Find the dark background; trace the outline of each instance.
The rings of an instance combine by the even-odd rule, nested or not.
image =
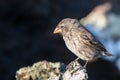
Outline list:
[[[15,74],[18,69],[25,66],[31,65],[36,62],[42,60],[46,60],[56,62],[54,61],[59,61],[68,64],[68,63],[76,58],[76,56],[69,51],[66,47],[63,41],[61,36],[55,35],[53,35],[53,31],[59,21],[64,18],[68,17],[73,18],[80,19],[88,14],[96,5],[101,4],[107,1],[111,1],[113,3],[113,7],[112,11],[117,14],[119,14],[120,13],[119,9],[120,10],[119,6],[120,2],[119,0],[68,0],[0,0],[0,80],[15,80]],[[113,62],[107,61],[103,59],[99,59],[99,60],[93,63],[88,64],[88,68],[87,66],[89,76],[89,80],[120,80],[120,73],[119,71]]]

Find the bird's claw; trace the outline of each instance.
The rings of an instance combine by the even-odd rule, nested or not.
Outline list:
[[[72,68],[75,63],[78,62],[79,58],[76,58],[75,60],[69,63],[66,67],[66,69]]]

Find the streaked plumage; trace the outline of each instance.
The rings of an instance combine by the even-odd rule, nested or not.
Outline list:
[[[62,35],[66,45],[68,49],[76,55],[79,56],[77,57],[83,60],[89,61],[99,57],[103,55],[111,56],[111,55],[99,41],[84,27],[77,21],[79,20],[69,18],[65,18],[67,19],[64,19],[59,23],[54,31],[54,33],[60,33]]]

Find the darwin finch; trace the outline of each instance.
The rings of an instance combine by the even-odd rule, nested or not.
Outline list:
[[[91,33],[83,26],[77,21],[79,20],[68,18],[66,18],[61,21],[59,23],[55,29],[53,33],[56,34],[56,33],[60,33],[62,35],[66,45],[68,49],[72,52],[77,56],[78,56],[77,60],[79,58],[86,61],[86,65],[87,63],[87,62],[102,56],[104,55],[111,56],[111,55],[99,41],[94,37],[92,33]]]

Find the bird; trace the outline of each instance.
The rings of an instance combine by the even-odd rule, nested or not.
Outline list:
[[[77,19],[68,18],[64,18],[66,19],[61,20],[58,24],[53,32],[54,34],[58,34],[62,35],[64,41],[68,49],[79,58],[75,59],[75,61],[79,59],[84,60],[82,61],[86,61],[85,65],[84,66],[85,68],[88,62],[103,56],[105,55],[108,56],[112,56],[112,54],[107,51],[104,46],[100,41],[96,39],[96,37],[81,24],[80,23]]]

